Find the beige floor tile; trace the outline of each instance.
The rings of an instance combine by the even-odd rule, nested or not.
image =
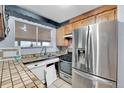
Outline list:
[[[57,87],[63,86],[62,85],[66,82],[60,79],[58,79],[52,83]]]
[[[56,88],[56,86],[52,84],[47,88]]]
[[[59,88],[72,88],[72,86],[70,84],[66,83],[64,84]]]

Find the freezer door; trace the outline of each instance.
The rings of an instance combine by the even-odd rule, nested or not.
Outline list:
[[[89,26],[90,27],[89,32],[88,49],[88,54],[89,72],[95,75],[105,78],[115,81],[116,81],[116,77],[117,69],[116,71],[117,61],[117,35],[116,26],[116,22],[107,22],[103,23]]]
[[[83,71],[88,71],[88,70],[87,66],[88,68],[87,62],[87,46],[88,32],[88,26],[84,27],[80,29],[76,29],[74,32],[73,30],[73,51],[72,55],[73,53],[72,62],[72,66],[75,68],[79,69]]]
[[[115,88],[116,86],[116,82],[111,81],[101,78],[88,74],[74,69],[72,71],[72,87],[75,88]]]

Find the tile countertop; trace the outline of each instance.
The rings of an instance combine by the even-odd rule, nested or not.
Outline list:
[[[53,56],[49,57],[44,57],[46,56],[39,57],[41,56],[36,57],[32,56],[35,54],[32,54],[28,56],[29,55],[24,55],[21,60],[22,60],[24,64],[27,63],[38,61],[44,60],[52,58],[55,58],[56,56],[56,58],[60,56],[66,54],[64,53],[52,53]],[[24,58],[24,56],[25,56],[25,57]]]
[[[45,87],[41,81],[25,66],[21,61],[19,62],[18,62],[14,60],[11,60],[7,61],[0,61],[0,87],[3,88],[43,88]]]

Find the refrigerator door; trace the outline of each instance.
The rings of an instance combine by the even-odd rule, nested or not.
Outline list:
[[[75,88],[115,88],[116,86],[116,82],[111,81],[98,77],[85,73],[78,70],[73,69],[72,72],[73,72],[72,75],[73,75],[72,78],[72,87]]]
[[[116,77],[117,69],[116,71],[117,61],[117,35],[116,26],[116,22],[106,22],[104,23],[93,25],[88,26],[90,27],[89,31],[88,48],[88,62],[89,72],[92,74],[105,78],[115,81],[116,81]]]
[[[76,29],[74,32],[73,30],[73,50],[72,57],[73,55],[72,60],[72,67],[79,69],[83,71],[88,71],[87,56],[87,46],[88,32],[88,26],[84,27],[80,29]]]
[[[80,48],[78,49],[83,48],[84,49],[85,48],[86,40],[87,37],[86,36],[87,33],[86,33],[88,30],[88,26],[78,29],[75,29],[73,32],[74,46],[74,48]]]

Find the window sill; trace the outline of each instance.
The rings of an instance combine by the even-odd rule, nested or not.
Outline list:
[[[33,49],[38,48],[42,48],[43,46],[39,47],[21,47],[21,49]],[[46,46],[46,48],[51,48],[53,46]]]

